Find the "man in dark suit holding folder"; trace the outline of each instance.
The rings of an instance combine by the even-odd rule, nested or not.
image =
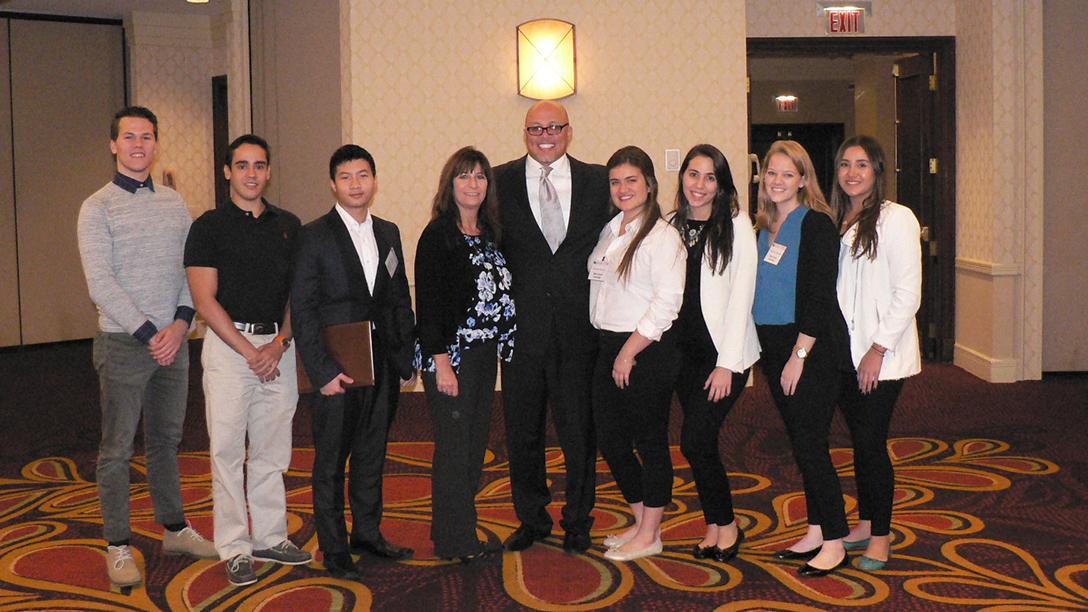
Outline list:
[[[399,397],[398,383],[411,384],[415,381],[412,365],[414,322],[398,226],[368,214],[377,186],[374,158],[365,149],[351,143],[336,150],[329,161],[331,188],[338,202],[329,213],[301,228],[292,285],[291,318],[299,355],[316,390],[311,406],[315,453],[312,480],[315,524],[326,570],[336,578],[359,579],[350,552],[366,552],[388,559],[410,558],[414,551],[386,542],[379,529],[382,512],[382,474],[388,432]],[[372,327],[374,386],[348,387],[355,382],[330,355],[322,332],[328,326],[369,320]],[[349,540],[344,518],[344,496],[345,464],[350,461],[348,497],[353,523]]]

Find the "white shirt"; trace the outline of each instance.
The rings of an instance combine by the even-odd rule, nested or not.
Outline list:
[[[552,169],[548,177],[558,195],[563,216],[564,229],[568,228],[571,208],[572,180],[569,158],[565,154],[550,164]],[[529,155],[526,159],[526,179],[527,193],[532,213],[538,226],[542,228],[542,216],[539,195],[541,178],[543,171],[543,166]]]
[[[678,231],[662,219],[656,219],[654,227],[639,246],[632,260],[626,280],[620,280],[617,268],[640,225],[639,219],[627,224],[623,236],[619,234],[622,222],[622,211],[605,226],[587,264],[587,269],[593,270],[595,263],[605,265],[602,280],[590,280],[590,321],[596,329],[619,332],[638,332],[649,340],[658,341],[676,319],[683,301],[687,253]]]
[[[838,301],[849,330],[852,360],[856,368],[873,342],[886,348],[878,380],[898,380],[921,372],[920,353],[915,315],[920,306],[922,269],[919,223],[909,208],[886,200],[882,205],[876,228],[878,238],[876,259],[863,255],[855,258],[851,251],[857,229],[856,223],[841,237],[837,285]]]
[[[378,249],[373,229],[373,220],[368,210],[365,220],[359,224],[350,214],[337,203],[335,208],[347,228],[356,252],[358,256],[364,272],[369,291],[373,294],[376,279],[379,260]]]

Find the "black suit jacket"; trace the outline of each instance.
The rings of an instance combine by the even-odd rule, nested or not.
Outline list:
[[[342,371],[328,353],[321,331],[325,326],[368,320],[375,326],[374,338],[375,360],[385,360],[393,372],[406,379],[412,375],[412,359],[414,348],[414,320],[399,231],[394,223],[373,216],[373,229],[378,249],[379,261],[373,296],[369,290],[365,275],[347,228],[335,209],[306,225],[300,231],[294,267],[291,295],[291,320],[298,353],[315,387],[321,388]],[[395,270],[390,275],[388,263],[395,257]]]
[[[571,212],[565,239],[553,255],[530,207],[525,174],[526,157],[508,162],[495,169],[502,229],[501,249],[505,256],[512,276],[512,289],[518,316],[517,352],[543,353],[555,342],[561,347],[574,350],[590,350],[596,346],[596,333],[589,321],[589,287],[587,260],[610,216],[609,195],[606,170],[603,166],[583,163],[569,156],[572,178]]]
[[[818,339],[814,348],[829,352],[829,358],[837,368],[848,371],[852,368],[847,327],[839,306],[836,288],[838,270],[839,236],[834,223],[828,215],[810,209],[802,221],[797,270],[795,305],[795,319],[798,331]]]

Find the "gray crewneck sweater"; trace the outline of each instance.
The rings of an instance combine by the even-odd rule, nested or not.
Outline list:
[[[156,185],[155,192],[143,187],[132,193],[111,182],[87,198],[81,206],[78,223],[79,250],[90,296],[99,311],[99,330],[106,332],[124,332],[133,334],[149,321],[158,330],[173,322],[179,306],[192,307],[192,300],[183,265],[183,251],[191,220],[186,204],[178,193],[166,186]]]

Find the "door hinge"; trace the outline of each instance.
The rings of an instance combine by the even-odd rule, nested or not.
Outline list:
[[[938,174],[938,159],[934,157],[929,158],[929,174]]]
[[[934,240],[929,241],[929,255],[932,257],[937,257],[938,253],[938,241]]]
[[[930,339],[937,339],[937,326],[935,322],[929,322],[928,337]]]
[[[929,75],[929,91],[937,91],[937,75]]]

